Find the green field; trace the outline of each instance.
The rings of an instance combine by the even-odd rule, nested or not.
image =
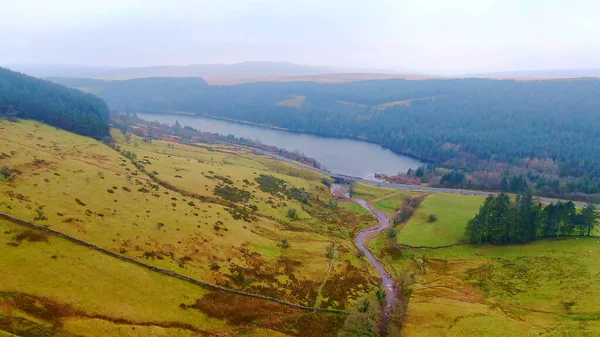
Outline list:
[[[375,208],[386,212],[393,215],[402,204],[406,198],[407,192],[403,191],[394,193],[378,198],[371,201],[371,203]]]
[[[399,259],[410,259],[415,279],[404,331],[406,336],[594,336],[600,335],[600,284],[594,280],[600,275],[600,244],[597,237],[545,240],[521,246],[506,246],[484,247],[459,246],[435,250],[423,250]]]
[[[389,188],[374,186],[368,184],[358,183],[353,184],[353,191],[352,196],[356,198],[367,200],[371,200],[379,198],[398,192],[397,190]]]
[[[400,243],[416,246],[436,247],[458,243],[463,233],[467,222],[475,215],[484,199],[479,197],[437,193],[426,197],[410,220],[403,226],[397,226],[397,239],[390,238],[385,231],[368,245],[381,260],[405,282],[405,289],[411,294],[404,322],[403,336],[418,337],[449,336],[516,336],[521,337],[595,336],[600,335],[600,284],[594,281],[600,276],[600,237],[572,237],[559,240],[547,239],[524,245],[490,246],[477,247],[465,244],[444,248],[408,248],[395,244]],[[438,221],[431,223],[427,222],[428,215],[433,213],[437,215]]]
[[[388,214],[389,218],[395,218],[397,210],[401,207],[403,203],[408,196],[415,197],[427,195],[423,192],[419,191],[407,191],[383,187],[360,183],[355,183],[353,190],[353,197],[369,201],[373,207]]]
[[[412,218],[399,231],[397,238],[398,243],[414,246],[425,246],[432,247],[450,245],[458,243],[462,237],[468,221],[473,218],[478,211],[485,198],[480,196],[459,195],[442,193],[435,193],[426,197],[416,211]],[[428,217],[431,213],[437,215],[437,221],[433,222],[428,222]]]

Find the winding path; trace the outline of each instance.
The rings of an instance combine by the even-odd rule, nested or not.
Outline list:
[[[382,281],[382,285],[386,295],[386,305],[383,311],[384,325],[390,319],[392,311],[397,300],[398,295],[393,278],[387,271],[384,266],[372,253],[365,245],[370,240],[383,231],[391,226],[391,222],[386,214],[373,208],[368,202],[362,199],[350,198],[347,185],[336,184],[332,184],[331,189],[332,194],[341,199],[350,200],[357,203],[374,215],[378,219],[378,224],[362,231],[355,237],[355,243],[359,251],[361,251],[381,276]]]

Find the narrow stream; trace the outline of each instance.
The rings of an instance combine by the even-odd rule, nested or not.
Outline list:
[[[330,191],[337,197],[342,199],[349,200],[357,203],[366,209],[376,217],[378,221],[377,225],[368,228],[360,232],[355,239],[355,243],[359,251],[363,252],[365,256],[381,276],[383,288],[386,295],[386,305],[383,312],[384,321],[388,321],[391,316],[392,311],[397,298],[397,292],[393,278],[386,270],[384,266],[378,261],[372,253],[365,245],[370,240],[383,231],[391,226],[391,222],[386,214],[373,208],[369,203],[364,200],[350,197],[347,186],[339,184],[333,184]]]

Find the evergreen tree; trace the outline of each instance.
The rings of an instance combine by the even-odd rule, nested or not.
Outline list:
[[[596,229],[599,216],[595,205],[590,204],[585,207],[582,211],[581,216],[580,235],[583,235],[585,232],[585,235],[590,236],[592,232]]]
[[[514,203],[504,192],[497,196],[491,196],[487,197],[476,216],[468,222],[465,232],[465,239],[472,244],[501,244],[524,243],[536,240],[540,237],[557,237],[575,235],[591,235],[596,228],[599,216],[594,205],[588,205],[579,213],[573,202],[558,202],[544,207],[540,203],[535,204],[531,190],[526,190],[516,195]]]

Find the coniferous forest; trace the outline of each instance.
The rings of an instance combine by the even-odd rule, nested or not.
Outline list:
[[[294,131],[327,136],[366,139],[399,153],[413,156],[437,166],[461,172],[436,182],[441,186],[503,190],[514,180],[516,189],[533,188],[536,194],[591,200],[600,193],[600,111],[600,79],[584,79],[528,81],[477,79],[421,80],[379,80],[332,84],[306,82],[272,83],[252,83],[228,86],[210,86],[200,79],[155,78],[115,81],[64,78],[54,80],[70,86],[87,88],[104,98],[111,107],[122,112],[177,112],[182,111],[272,125]]]
[[[0,116],[7,118],[17,117],[38,120],[57,127],[83,135],[99,138],[109,135],[108,121],[109,117],[109,111],[105,102],[96,96],[89,94],[51,82],[32,77],[0,67]]]
[[[539,203],[534,202],[531,191],[527,190],[517,195],[514,201],[505,193],[487,197],[476,216],[468,223],[465,233],[466,240],[473,244],[509,244],[530,242],[543,238],[577,235],[588,236],[592,233],[597,225],[598,213],[594,205],[589,205],[578,211],[573,202],[560,202],[543,206]]]

